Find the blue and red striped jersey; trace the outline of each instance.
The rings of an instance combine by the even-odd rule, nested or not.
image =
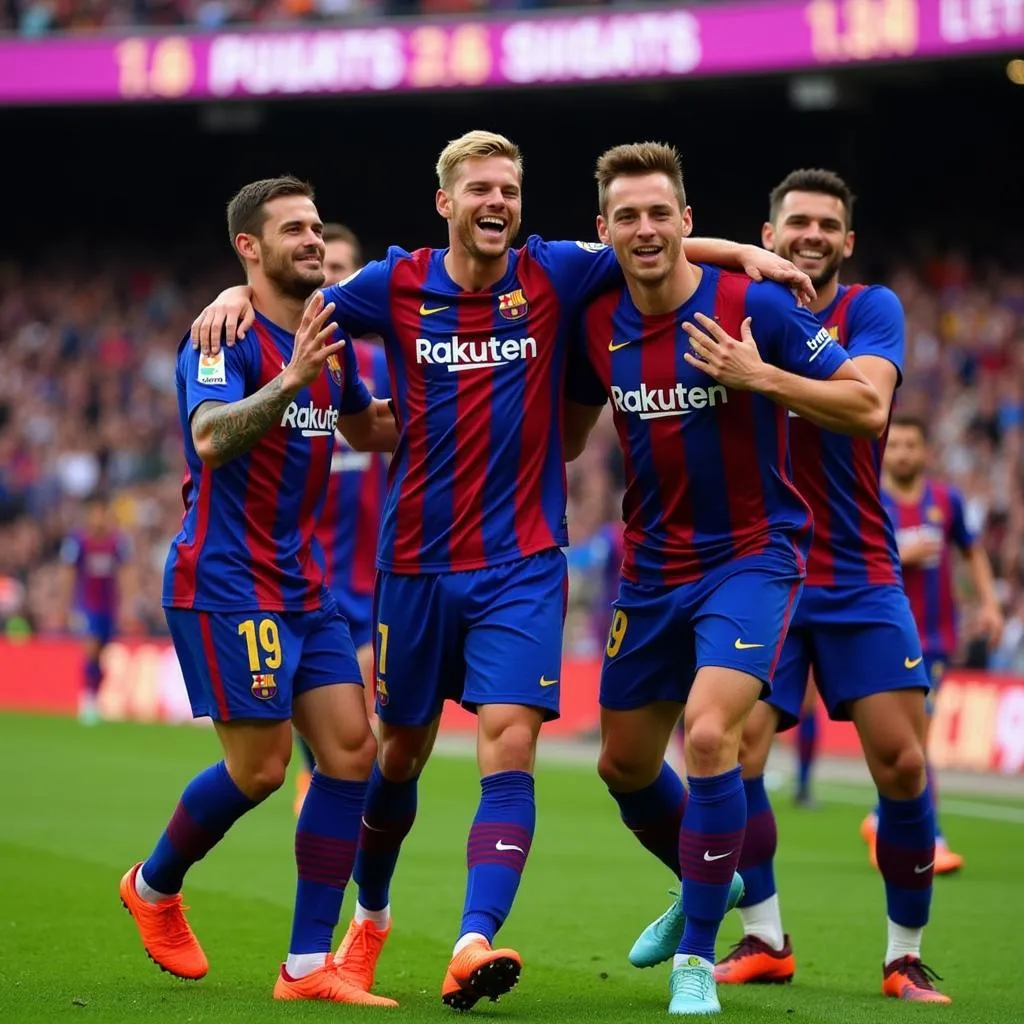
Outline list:
[[[294,336],[259,314],[244,340],[212,357],[200,357],[185,336],[179,349],[176,382],[187,469],[183,485],[184,514],[181,530],[172,543],[164,569],[163,606],[213,611],[228,610],[302,611],[320,608],[324,595],[324,556],[313,535],[324,502],[338,417],[364,410],[372,399],[361,381],[351,343],[331,358],[313,385],[300,391],[282,413],[280,420],[247,452],[214,469],[204,465],[194,449],[189,423],[196,408],[205,401],[233,403],[260,390],[278,375],[291,358]]]
[[[610,247],[582,242],[548,242],[532,235],[524,247],[510,251],[507,273],[491,289],[465,293],[443,267],[446,250],[421,249],[411,253],[393,246],[384,260],[369,263],[347,280],[324,290],[326,301],[335,303],[337,322],[353,335],[378,334],[384,338],[400,437],[391,463],[378,549],[378,568],[404,574],[469,570],[499,564],[567,543],[565,516],[566,488],[561,427],[565,366],[569,334],[586,300],[622,277]]]
[[[324,552],[326,569],[325,581],[330,591],[356,595],[368,595],[372,593],[376,570],[377,539],[387,482],[387,459],[382,453],[354,451],[339,432],[331,460],[330,473],[326,499],[315,532]],[[356,339],[354,346],[360,377],[367,388],[377,399],[391,398],[384,350],[378,345]]]
[[[887,432],[878,440],[833,433],[795,416],[791,420],[791,447],[795,484],[810,505],[814,516],[814,537],[808,561],[806,586],[862,586],[868,584],[898,584],[902,580],[893,529],[880,501],[880,473]],[[877,356],[894,364],[901,380],[904,356],[904,314],[899,300],[890,289],[880,286],[840,286],[836,299],[817,316],[834,340],[852,357]]]
[[[957,614],[951,548],[955,546],[966,555],[976,540],[966,523],[962,498],[955,489],[938,481],[926,479],[919,500],[908,502],[882,488],[882,501],[894,528],[898,548],[917,540],[933,540],[941,544],[941,551],[932,563],[902,567],[905,590],[909,599],[921,641],[923,654],[950,656],[957,648]]]
[[[101,615],[114,615],[117,609],[118,593],[118,577],[120,569],[131,557],[129,541],[117,530],[100,537],[85,530],[72,533],[65,538],[60,551],[60,561],[75,569],[75,586],[74,599],[75,607],[85,613]]]
[[[624,286],[605,293],[589,305],[581,327],[583,343],[569,370],[567,393],[574,401],[599,405],[611,397],[614,421],[625,457],[626,490],[623,502],[625,553],[622,574],[628,581],[650,585],[675,585],[690,582],[724,563],[779,545],[793,554],[801,572],[812,532],[810,511],[790,479],[787,409],[756,393],[726,388],[682,358],[691,348],[682,324],[699,312],[716,319],[727,332],[739,338],[741,321],[749,315],[762,359],[785,370],[818,379],[831,378],[848,357],[807,310],[800,308],[785,287],[772,283],[752,283],[747,277],[704,266],[696,292],[674,313],[654,316],[640,314]]]

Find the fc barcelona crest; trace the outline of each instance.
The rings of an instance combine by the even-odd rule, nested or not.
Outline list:
[[[254,673],[252,677],[251,693],[256,698],[260,700],[271,700],[276,696],[278,689],[274,675],[271,673]]]
[[[344,378],[343,375],[343,369],[338,355],[335,353],[328,356],[326,362],[327,367],[333,380],[338,387],[342,387]]]
[[[499,296],[499,312],[502,317],[509,320],[518,320],[527,314],[529,309],[528,302],[521,288]]]

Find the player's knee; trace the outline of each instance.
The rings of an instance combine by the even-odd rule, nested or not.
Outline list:
[[[344,744],[333,744],[325,751],[316,752],[316,761],[319,770],[330,777],[348,779],[368,779],[371,773],[374,761],[377,755],[377,742],[371,731],[367,728],[365,735]]]
[[[417,738],[391,735],[383,736],[377,752],[377,759],[383,776],[391,782],[404,782],[417,777],[421,774],[426,762],[429,748]]]
[[[728,729],[724,720],[719,716],[708,714],[698,717],[686,725],[685,746],[688,769],[696,769],[704,773],[715,773],[719,771],[724,760],[729,760],[734,765],[739,746],[739,732]]]
[[[915,735],[907,735],[900,740],[874,750],[872,759],[876,785],[883,794],[894,799],[912,799],[922,792],[926,783],[926,765],[924,747]]]
[[[479,759],[483,775],[487,775],[505,771],[533,771],[537,734],[531,722],[519,721],[508,723],[498,732],[481,736]]]
[[[284,784],[289,760],[276,754],[240,767],[229,765],[229,771],[233,780],[240,790],[253,801],[259,802],[270,796]]]
[[[661,759],[655,759],[656,763],[652,766],[649,758],[638,758],[635,751],[623,756],[621,752],[604,747],[599,757],[597,767],[599,776],[608,788],[614,792],[627,792],[642,788],[653,783],[661,767]]]

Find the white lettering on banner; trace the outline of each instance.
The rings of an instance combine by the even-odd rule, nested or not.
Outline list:
[[[715,385],[709,388],[701,387],[687,387],[680,382],[669,388],[650,388],[642,382],[639,389],[624,391],[620,387],[612,386],[611,395],[615,408],[621,412],[637,414],[642,420],[685,415],[693,411],[716,406],[719,401],[728,403],[727,389],[721,385]]]
[[[939,17],[939,29],[941,37],[948,43],[959,44],[978,39],[1014,38],[1024,32],[1024,0],[940,0]]]
[[[657,13],[564,20],[523,21],[506,29],[500,39],[502,73],[508,81],[520,83],[629,77],[686,74],[698,66],[702,57],[699,20],[687,12]]]
[[[402,34],[395,29],[376,29],[278,34],[270,36],[232,34],[215,37],[210,48],[208,77],[210,90],[214,95],[225,96],[240,92],[257,96],[275,94],[301,94],[363,89],[387,90],[399,86],[404,81],[406,70]]]

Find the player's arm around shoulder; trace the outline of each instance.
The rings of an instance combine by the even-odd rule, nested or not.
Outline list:
[[[884,431],[886,420],[878,394],[814,315],[798,305],[785,288],[770,282],[751,284],[746,294],[745,313],[738,338],[729,334],[719,323],[698,312],[694,322],[683,323],[694,351],[683,358],[727,387],[757,392],[824,428],[840,433],[877,437]]]
[[[345,340],[329,344],[334,335],[334,325],[328,322],[334,307],[324,306],[322,294],[318,292],[307,306],[294,342],[291,360],[276,377],[253,393],[246,395],[248,353],[243,345],[236,351],[221,350],[216,356],[200,356],[188,350],[185,357],[198,368],[195,377],[186,376],[191,437],[197,454],[205,465],[216,468],[250,450],[273,426],[296,395],[316,379],[328,358],[345,347]],[[202,362],[206,360],[213,371],[202,378]],[[225,389],[220,395],[214,389],[219,385]]]

